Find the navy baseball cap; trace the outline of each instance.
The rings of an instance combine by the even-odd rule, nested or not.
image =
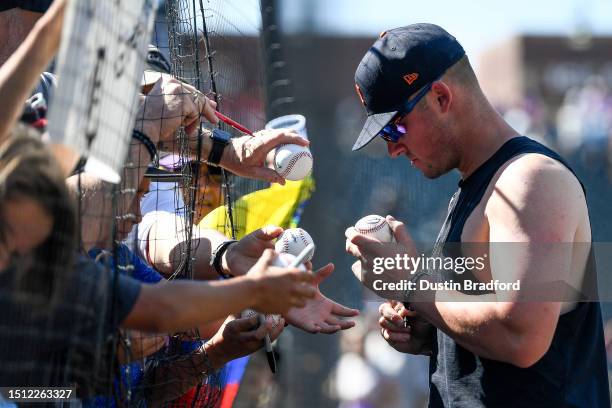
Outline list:
[[[361,149],[376,137],[379,133],[402,109],[410,97],[423,87],[441,77],[445,71],[457,62],[465,55],[465,51],[455,38],[439,26],[432,24],[421,23],[393,29],[382,33],[360,62],[355,74],[356,89],[359,97],[366,110],[368,117],[364,126],[352,149],[353,151]]]

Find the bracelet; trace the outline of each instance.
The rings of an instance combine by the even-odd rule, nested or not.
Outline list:
[[[149,153],[151,158],[152,163],[156,159],[157,155],[157,149],[155,145],[149,137],[141,131],[134,129],[132,132],[132,137],[142,143]]]
[[[210,266],[214,267],[215,270],[220,277],[227,279],[233,277],[232,275],[223,272],[221,266],[221,262],[223,255],[230,245],[238,241],[231,239],[225,241],[220,244],[212,251],[211,256]]]

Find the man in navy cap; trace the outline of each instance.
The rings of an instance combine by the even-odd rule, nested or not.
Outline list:
[[[436,178],[457,168],[461,176],[458,190],[450,202],[448,214],[434,246],[434,254],[445,254],[449,247],[463,243],[478,243],[487,261],[481,270],[451,271],[450,277],[463,283],[467,280],[492,285],[497,280],[520,283],[519,289],[510,291],[422,290],[449,281],[439,268],[421,269],[406,275],[414,286],[379,307],[382,337],[393,347],[402,352],[430,355],[430,407],[567,407],[610,407],[601,315],[591,248],[591,231],[584,190],[568,164],[555,152],[520,134],[507,124],[486,99],[461,45],[448,32],[433,24],[415,24],[384,32],[362,59],[355,76],[357,93],[369,116],[352,150],[358,150],[378,137],[385,142],[391,158],[404,157],[428,178]],[[404,224],[390,216],[386,217],[399,244],[383,244],[350,228],[346,231],[348,252],[359,258],[366,271],[376,257],[404,254],[417,258],[416,249]],[[532,295],[539,282],[559,283]],[[554,291],[555,287],[572,288],[580,296]],[[466,256],[465,245],[459,248]]]

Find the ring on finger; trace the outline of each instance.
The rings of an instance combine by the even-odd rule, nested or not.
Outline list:
[[[206,99],[205,98],[202,102],[201,96],[205,96],[202,93],[196,90],[196,91],[192,93],[193,97],[193,103],[197,105],[198,105],[198,102],[206,104],[205,103]]]

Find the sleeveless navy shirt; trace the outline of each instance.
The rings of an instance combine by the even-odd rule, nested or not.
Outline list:
[[[591,302],[580,302],[575,309],[560,316],[550,348],[538,362],[527,368],[520,368],[511,364],[479,357],[461,346],[438,329],[433,346],[433,355],[430,360],[430,407],[462,408],[489,407],[569,407],[610,408],[610,403],[602,318],[599,303]],[[479,203],[498,169],[512,158],[524,153],[538,153],[552,158],[560,162],[573,172],[569,166],[557,153],[526,137],[517,137],[508,141],[489,159],[471,175],[459,183],[459,188],[450,203],[447,217],[438,237],[434,251],[440,251],[447,242],[461,242],[461,236],[466,220]],[[585,273],[585,279],[596,279],[594,274]],[[594,268],[594,260],[592,252],[588,263]]]

